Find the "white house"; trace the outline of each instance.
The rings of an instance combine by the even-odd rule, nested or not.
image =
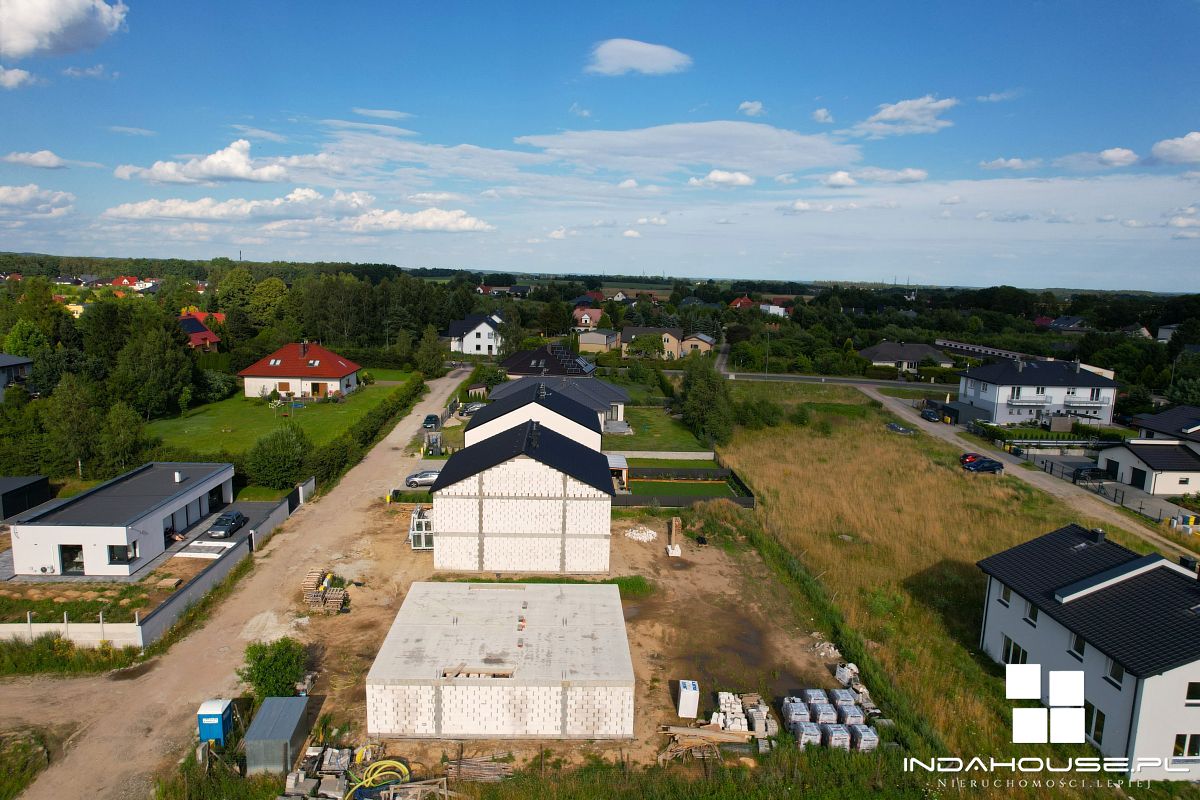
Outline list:
[[[784,307],[773,304],[759,304],[759,310],[764,314],[787,318],[788,310]]]
[[[457,353],[483,355],[500,354],[502,342],[499,329],[504,317],[498,312],[490,314],[472,314],[463,319],[451,322],[449,326],[450,351]]]
[[[472,416],[464,432],[465,445],[469,447],[530,420],[536,420],[542,428],[552,430],[597,452],[601,449],[602,426],[595,412],[567,395],[548,387],[546,383],[530,381],[518,391],[494,400]]]
[[[979,561],[979,566],[988,577],[980,647],[993,660],[1007,664],[1041,665],[1041,701],[1050,704],[1048,672],[1083,671],[1084,696],[1064,706],[1083,709],[1085,737],[1103,756],[1162,760],[1161,765],[1144,768],[1131,776],[1141,780],[1200,780],[1200,614],[1200,587],[1194,558],[1179,566],[1156,554],[1142,556],[1106,539],[1103,532],[1070,525]]]
[[[233,500],[233,465],[222,463],[187,463],[151,462],[57,504],[52,501],[18,516],[12,523],[12,546],[14,570],[18,575],[99,576],[131,575],[146,566],[169,546],[171,533],[183,532]]]
[[[885,340],[875,345],[865,348],[857,353],[862,357],[867,359],[875,366],[893,367],[900,371],[916,372],[924,361],[931,360],[939,367],[952,367],[954,362],[943,352],[932,346],[921,343],[889,342]]]
[[[433,486],[434,566],[437,570],[506,572],[595,573],[609,570],[611,496],[615,493],[606,457],[598,451],[578,443],[534,421],[528,421],[451,455]]]
[[[524,377],[499,384],[491,390],[489,397],[494,402],[524,391],[530,386],[543,385],[555,393],[564,395],[589,408],[595,413],[603,428],[610,422],[623,422],[625,405],[631,400],[629,394],[620,387],[594,377],[543,376],[539,377]]]
[[[339,394],[345,395],[357,390],[359,365],[323,347],[306,342],[287,344],[275,352],[239,372],[244,379],[244,392],[246,397],[263,397],[274,391],[289,397],[324,397]]]
[[[1117,389],[1116,381],[1080,366],[1079,362],[1006,360],[971,368],[960,374],[959,402],[984,409],[993,423],[1035,423],[1050,416],[1063,415],[1075,417],[1082,423],[1105,425],[1111,424]]]
[[[1140,430],[1140,438],[1130,440],[1123,445],[1102,450],[1097,465],[1105,469],[1113,479],[1158,495],[1177,495],[1200,491],[1200,408],[1192,406],[1180,406],[1157,414],[1140,415],[1134,420]]]

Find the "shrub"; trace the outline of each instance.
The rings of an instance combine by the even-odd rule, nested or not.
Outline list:
[[[867,367],[864,374],[867,378],[886,380],[893,380],[897,378],[897,371],[896,367],[871,365]]]
[[[272,642],[252,642],[245,649],[245,666],[237,670],[238,677],[251,687],[254,697],[260,701],[266,697],[289,697],[295,695],[295,684],[303,678],[307,661],[307,653],[303,644],[288,636]]]
[[[788,420],[791,424],[802,427],[808,425],[810,421],[810,414],[808,408],[802,405],[798,405],[789,413]]]
[[[246,461],[247,474],[251,483],[278,489],[289,488],[304,479],[304,468],[312,448],[311,441],[299,426],[289,422],[259,439],[247,454]]]
[[[203,404],[214,403],[226,399],[236,392],[238,385],[236,376],[211,369],[202,369],[197,384],[198,395],[197,399]]]

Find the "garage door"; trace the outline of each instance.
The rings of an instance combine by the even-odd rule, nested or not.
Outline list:
[[[1146,485],[1148,476],[1146,471],[1133,467],[1131,470],[1131,474],[1130,485],[1143,490],[1146,490]]]

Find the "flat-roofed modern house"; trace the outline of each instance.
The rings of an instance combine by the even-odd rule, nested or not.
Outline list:
[[[1106,539],[1102,531],[1069,525],[979,561],[987,580],[980,648],[995,661],[1006,664],[1037,664],[1042,668],[1041,702],[1051,704],[1047,672],[1083,671],[1083,696],[1061,706],[1083,709],[1085,739],[1109,757],[1164,759],[1163,766],[1143,768],[1133,776],[1139,779],[1200,780],[1200,607],[1200,587],[1194,558],[1179,566],[1157,554],[1141,555]],[[1167,772],[1168,768],[1192,772]]]
[[[602,426],[595,413],[589,408],[567,395],[549,387],[543,382],[530,381],[517,391],[506,394],[503,398],[495,399],[472,416],[464,432],[466,447],[477,444],[492,436],[531,420],[539,422],[543,429],[552,430],[576,442],[597,451],[601,449]]]
[[[1070,416],[1082,423],[1102,425],[1111,424],[1118,384],[1112,379],[1081,367],[1080,362],[1004,360],[999,362],[971,368],[960,373],[959,402],[984,409],[993,423],[1033,423],[1051,416]]]
[[[47,476],[42,475],[22,476],[0,477],[0,521],[11,517],[50,500],[52,496]]]
[[[1098,464],[1114,479],[1156,495],[1179,495],[1200,491],[1200,408],[1192,406],[1180,406],[1163,412],[1137,416],[1133,422],[1140,428],[1140,438],[1130,440],[1119,446],[1104,449],[1099,455]]]
[[[244,380],[244,392],[246,397],[263,397],[276,390],[282,396],[319,398],[338,394],[346,395],[358,388],[357,374],[361,366],[319,345],[306,342],[288,344],[238,373]]]
[[[624,408],[631,399],[629,395],[623,388],[594,377],[545,376],[541,377],[525,377],[499,384],[492,389],[489,396],[492,401],[500,401],[533,385],[543,385],[553,392],[564,395],[589,408],[596,414],[603,427],[612,428],[608,423],[624,421]]]
[[[609,563],[611,497],[615,492],[607,458],[601,453],[531,420],[454,453],[446,462],[433,486],[434,569],[458,571],[580,573],[607,572]]]
[[[4,400],[5,389],[11,385],[23,382],[31,372],[33,362],[31,358],[0,353],[0,403]]]
[[[132,575],[168,548],[171,534],[183,532],[233,500],[233,464],[221,463],[191,463],[151,462],[63,501],[46,503],[17,516],[12,522],[12,544],[14,571],[19,575]]]
[[[478,355],[494,355],[500,353],[502,346],[500,327],[503,322],[503,316],[498,312],[490,314],[471,314],[463,319],[451,322],[448,329],[451,352]]]
[[[859,351],[860,356],[869,360],[875,366],[893,367],[901,371],[916,372],[924,361],[931,360],[939,367],[953,367],[953,362],[944,352],[927,344],[884,341]]]

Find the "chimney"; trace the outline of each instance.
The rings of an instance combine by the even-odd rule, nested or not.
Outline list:
[[[539,384],[537,394],[537,398],[541,400],[546,398],[547,394],[547,389],[544,382]]]
[[[1098,544],[1104,542],[1106,534],[1104,530],[1100,528],[1092,528],[1088,533],[1088,537],[1091,542]]]
[[[1025,365],[1022,359],[1018,358],[1016,361],[1016,365],[1019,373],[1023,371]]]
[[[300,343],[300,353],[301,357],[306,356],[308,347],[308,343],[306,339]]]
[[[539,445],[540,431],[539,424],[536,420],[530,422],[529,437],[529,444],[531,449],[536,449]]]
[[[1079,358],[1077,357],[1074,362],[1074,371],[1079,374],[1081,367],[1081,363]]]
[[[183,482],[184,478],[183,474],[179,471],[174,471],[174,483],[178,484]]]
[[[1198,573],[1198,566],[1200,566],[1200,560],[1192,556],[1183,555],[1179,557],[1179,565],[1192,572],[1194,576],[1200,577],[1200,573]]]

